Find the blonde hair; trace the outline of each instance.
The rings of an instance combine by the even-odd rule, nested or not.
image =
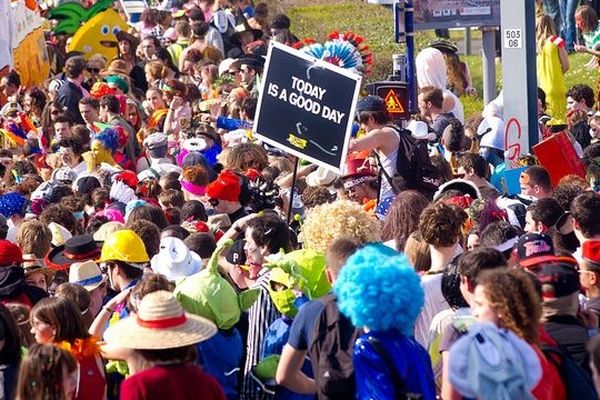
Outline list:
[[[407,239],[405,244],[404,251],[410,263],[416,272],[427,272],[431,267],[431,259],[429,246],[423,239],[419,231],[412,232]]]
[[[305,248],[315,250],[325,254],[331,242],[340,235],[348,236],[357,240],[362,243],[370,243],[380,241],[380,223],[376,218],[367,212],[357,203],[347,200],[339,200],[334,202],[321,205],[315,207],[310,210],[302,227],[301,237]]]
[[[537,51],[540,52],[546,41],[549,38],[556,35],[556,30],[552,19],[548,14],[544,14],[537,17],[536,22],[536,35]]]

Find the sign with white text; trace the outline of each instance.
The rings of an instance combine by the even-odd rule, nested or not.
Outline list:
[[[276,42],[272,41],[269,50],[259,98],[253,132],[262,140],[293,155],[323,166],[339,173],[345,163],[355,110],[355,106],[360,87],[361,76],[322,60],[318,60],[302,52]]]

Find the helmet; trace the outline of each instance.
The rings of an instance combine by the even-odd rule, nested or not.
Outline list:
[[[101,263],[109,261],[120,261],[133,264],[146,263],[150,261],[144,244],[141,238],[132,230],[120,230],[112,233],[107,237],[102,247],[101,256],[97,263]]]

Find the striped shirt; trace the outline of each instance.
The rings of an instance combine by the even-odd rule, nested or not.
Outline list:
[[[281,316],[271,299],[268,290],[270,275],[270,270],[267,268],[262,268],[254,287],[260,289],[260,292],[257,300],[249,310],[246,361],[244,369],[244,380],[240,400],[261,400],[273,398],[272,397],[258,391],[258,386],[254,381],[249,372],[259,361],[262,350],[264,338],[271,324]]]

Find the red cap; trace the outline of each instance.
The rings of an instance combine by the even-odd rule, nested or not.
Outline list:
[[[22,262],[23,258],[21,249],[14,243],[8,240],[0,240],[0,267],[5,266],[11,266]]]
[[[600,240],[586,240],[582,245],[582,258],[585,260],[596,264],[600,264]]]
[[[238,202],[241,189],[241,185],[240,178],[234,173],[232,171],[224,170],[219,175],[216,180],[208,184],[206,188],[206,193],[209,198],[227,201]]]

